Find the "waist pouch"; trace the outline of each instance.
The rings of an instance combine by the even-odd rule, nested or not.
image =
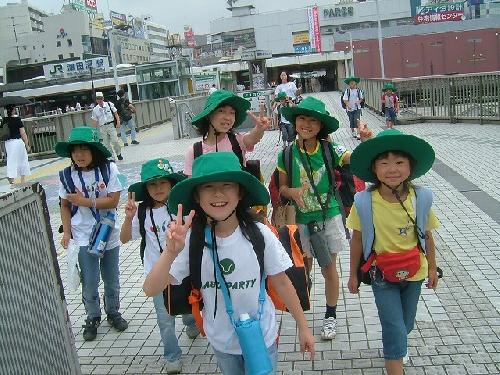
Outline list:
[[[237,335],[243,355],[246,374],[259,375],[268,375],[272,370],[272,366],[265,343],[259,320],[251,318],[243,321],[235,321],[235,331]]]
[[[390,282],[400,282],[412,277],[417,273],[421,266],[420,257],[420,251],[416,245],[414,248],[408,251],[397,253],[385,253],[376,255],[377,268],[379,268],[382,273],[384,279]]]
[[[321,227],[315,220],[307,224],[311,246],[311,252],[313,256],[317,261],[320,267],[326,267],[332,263],[332,259],[330,251],[327,242],[324,228]]]

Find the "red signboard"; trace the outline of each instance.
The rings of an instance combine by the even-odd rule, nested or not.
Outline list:
[[[435,13],[422,15],[421,13],[415,17],[415,23],[418,24],[434,23],[438,22],[455,21],[460,21],[464,19],[464,11],[449,11],[447,12]]]
[[[95,0],[85,0],[86,7],[88,8],[95,9],[96,11],[97,7],[97,1]]]
[[[315,6],[313,6],[313,26],[314,30],[315,46],[316,52],[321,52],[321,39],[319,22],[318,13],[318,8],[315,4]]]

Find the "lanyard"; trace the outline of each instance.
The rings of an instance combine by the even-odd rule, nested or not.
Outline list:
[[[82,171],[78,169],[78,176],[80,180],[82,188],[82,190],[86,198],[90,198],[90,195],[86,187],[85,181],[83,178]],[[99,196],[98,184],[99,180],[99,173],[98,168],[94,168],[96,186],[95,193],[96,200]],[[100,221],[100,214],[98,209],[96,207],[95,211],[93,208],[89,207],[93,216],[97,223],[98,222]]]
[[[161,242],[159,238],[158,231],[156,224],[154,220],[153,212],[153,208],[151,206],[150,211],[150,218],[153,228],[153,233],[154,233],[158,243],[160,253],[164,252],[163,251],[161,244]],[[168,209],[168,205],[164,204],[167,209],[167,212],[170,217],[170,220],[173,221],[172,215]]]

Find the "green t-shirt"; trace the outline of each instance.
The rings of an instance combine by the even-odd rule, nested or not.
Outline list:
[[[312,221],[323,221],[323,216],[321,207],[315,195],[300,156],[298,152],[302,153],[303,161],[307,163],[306,154],[298,149],[296,142],[292,146],[292,176],[291,187],[295,188],[306,185],[310,188],[304,193],[303,198],[305,205],[304,209],[299,208],[294,202],[297,210],[296,219],[297,223],[306,224]],[[314,182],[320,195],[322,202],[325,202],[330,189],[327,170],[323,159],[320,142],[318,142],[315,151],[309,154]],[[340,214],[340,208],[338,203],[335,198],[335,194],[331,192],[326,211],[326,218],[330,218]],[[339,165],[346,149],[333,143],[329,143],[333,150],[334,161],[334,166]],[[278,170],[286,174],[284,163],[283,152],[278,155]]]

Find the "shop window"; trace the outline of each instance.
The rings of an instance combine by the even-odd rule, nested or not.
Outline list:
[[[72,45],[72,40],[71,39],[67,39],[68,48],[69,47],[73,46]]]
[[[58,57],[59,60],[62,60],[63,58],[63,54],[59,54]]]
[[[61,41],[57,41],[57,47],[61,47]]]

